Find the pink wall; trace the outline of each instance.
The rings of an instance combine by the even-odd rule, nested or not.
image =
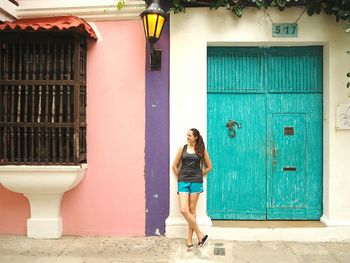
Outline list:
[[[87,118],[88,170],[84,179],[80,185],[64,195],[61,207],[61,213],[63,221],[63,235],[103,235],[142,236],[145,232],[145,187],[144,174],[145,122],[145,39],[141,21],[113,21],[109,22],[95,22],[101,37],[100,41],[89,44],[88,59],[88,99]],[[23,196],[8,191],[0,185],[0,233],[26,234],[26,220],[29,216],[29,206],[27,201]]]

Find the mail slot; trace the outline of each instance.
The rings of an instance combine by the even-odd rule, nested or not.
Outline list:
[[[294,127],[284,127],[284,135],[286,136],[290,136],[294,135]]]
[[[283,167],[283,171],[287,171],[285,172],[292,171],[296,171],[296,167]]]

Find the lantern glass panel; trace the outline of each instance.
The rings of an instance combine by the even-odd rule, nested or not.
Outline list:
[[[147,14],[146,17],[147,15],[148,27],[148,36],[151,37],[155,37],[155,31],[157,23],[157,19],[159,15],[155,14]]]
[[[143,16],[143,24],[145,32],[146,37],[148,37],[148,33],[147,22],[147,16],[145,16],[147,15]]]
[[[156,34],[156,38],[159,38],[163,27],[165,21],[164,17],[160,16],[159,15],[158,22],[157,30]]]

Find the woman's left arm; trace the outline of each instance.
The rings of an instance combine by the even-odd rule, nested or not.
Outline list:
[[[202,171],[203,176],[210,172],[212,169],[212,167],[211,160],[210,160],[208,152],[205,149],[204,153],[204,157],[205,167]]]

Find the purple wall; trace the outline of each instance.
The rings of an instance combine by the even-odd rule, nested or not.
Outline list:
[[[147,43],[146,68],[146,159],[146,169],[145,173],[146,189],[146,226],[145,231],[147,236],[160,234],[165,235],[165,220],[168,216],[169,212],[169,39],[169,19],[165,25],[160,40],[155,44],[155,48],[162,49],[162,66],[161,71],[149,71],[149,46]]]

